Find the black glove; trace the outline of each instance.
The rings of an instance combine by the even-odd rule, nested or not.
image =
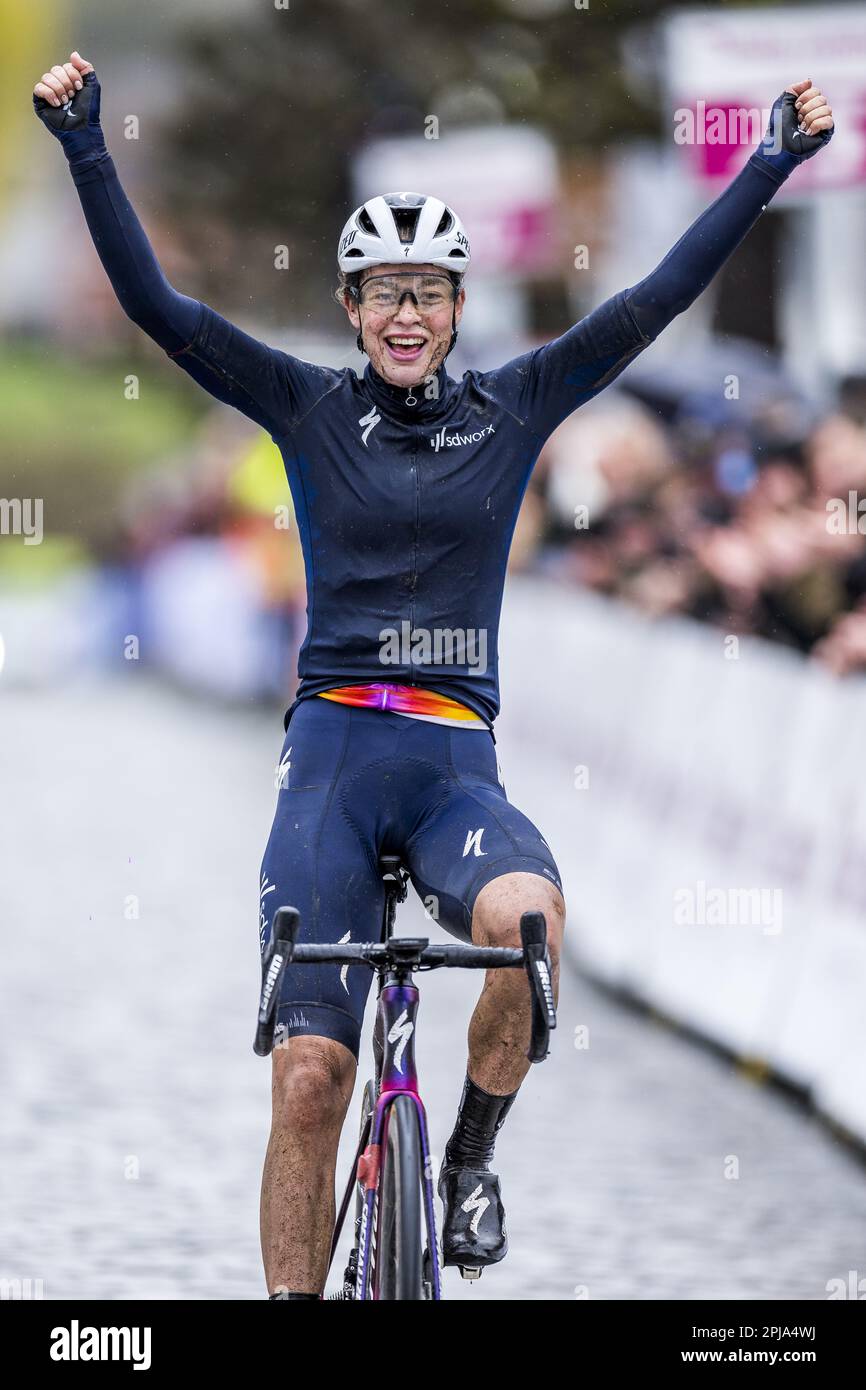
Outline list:
[[[771,112],[769,125],[763,141],[752,157],[771,167],[780,177],[780,182],[787,177],[799,164],[812,157],[829,142],[833,134],[833,128],[813,136],[806,135],[799,130],[799,115],[796,109],[796,95],[786,91],[777,98]]]
[[[41,97],[33,96],[35,114],[60,142],[69,161],[81,155],[107,153],[100,121],[100,108],[101,90],[95,72],[90,72],[84,77],[82,90],[75,93],[72,99],[57,108]]]

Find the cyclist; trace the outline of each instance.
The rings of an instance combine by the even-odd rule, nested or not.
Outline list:
[[[437,198],[405,192],[373,198],[351,215],[339,243],[340,298],[369,362],[363,375],[318,367],[268,347],[168,284],[116,175],[99,123],[100,88],[92,66],[76,53],[44,74],[33,90],[37,114],[62,143],[96,248],[122,307],[196,382],[267,429],[283,453],[305,557],[309,624],[299,658],[299,688],[286,717],[275,820],[262,864],[259,944],[267,946],[275,908],[289,901],[300,909],[304,941],[346,939],[380,919],[384,890],[376,865],[380,852],[401,855],[427,908],[448,931],[479,944],[516,945],[523,911],[544,911],[555,970],[565,916],[559,871],[543,835],[507,798],[496,758],[493,722],[498,711],[497,632],[507,555],[521,499],[543,442],[563,419],[610,383],[704,289],[792,171],[830,139],[834,121],[824,95],[807,80],[794,84],[775,101],[767,136],[736,177],[643,281],[615,295],[556,340],[489,372],[468,371],[458,383],[444,370],[464,309],[469,243],[458,216]],[[270,1297],[318,1299],[322,1294],[333,1218],[336,1147],[353,1087],[369,971],[337,966],[288,970],[278,1013],[281,1039],[273,1057],[273,1119],[261,1193],[262,1248]],[[445,1263],[484,1267],[505,1255],[506,1239],[499,1180],[490,1170],[495,1140],[528,1069],[528,986],[520,971],[489,974],[469,1026],[467,1076],[440,1175]]]

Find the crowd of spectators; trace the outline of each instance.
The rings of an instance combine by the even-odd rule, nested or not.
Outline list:
[[[748,411],[728,406],[719,393],[702,392],[665,405],[612,389],[571,417],[549,441],[540,461],[518,535],[515,563],[629,602],[652,616],[682,613],[732,634],[752,634],[805,652],[838,674],[866,668],[866,390],[860,380],[849,380],[831,406],[816,410],[798,397],[781,393]]]

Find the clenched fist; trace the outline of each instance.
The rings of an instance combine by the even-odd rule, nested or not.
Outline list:
[[[81,169],[82,163],[106,157],[107,152],[100,124],[100,86],[92,64],[83,59],[79,53],[73,51],[68,62],[54,66],[36,83],[33,93],[33,103],[36,115],[60,142],[72,167]]]
[[[808,136],[818,136],[821,132],[833,130],[834,125],[832,110],[824,94],[807,79],[793,85],[786,90],[795,97],[795,109],[798,115],[800,132]]]
[[[85,76],[94,70],[92,64],[83,59],[78,52],[74,50],[68,62],[53,66],[35,85],[33,92],[34,99],[38,98],[54,107],[59,107],[74,98],[75,94],[83,89]]]

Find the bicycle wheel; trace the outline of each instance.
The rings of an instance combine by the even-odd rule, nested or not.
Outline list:
[[[423,1224],[421,1151],[416,1108],[409,1096],[398,1096],[389,1109],[379,1189],[376,1252],[376,1287],[379,1300],[423,1300]]]

